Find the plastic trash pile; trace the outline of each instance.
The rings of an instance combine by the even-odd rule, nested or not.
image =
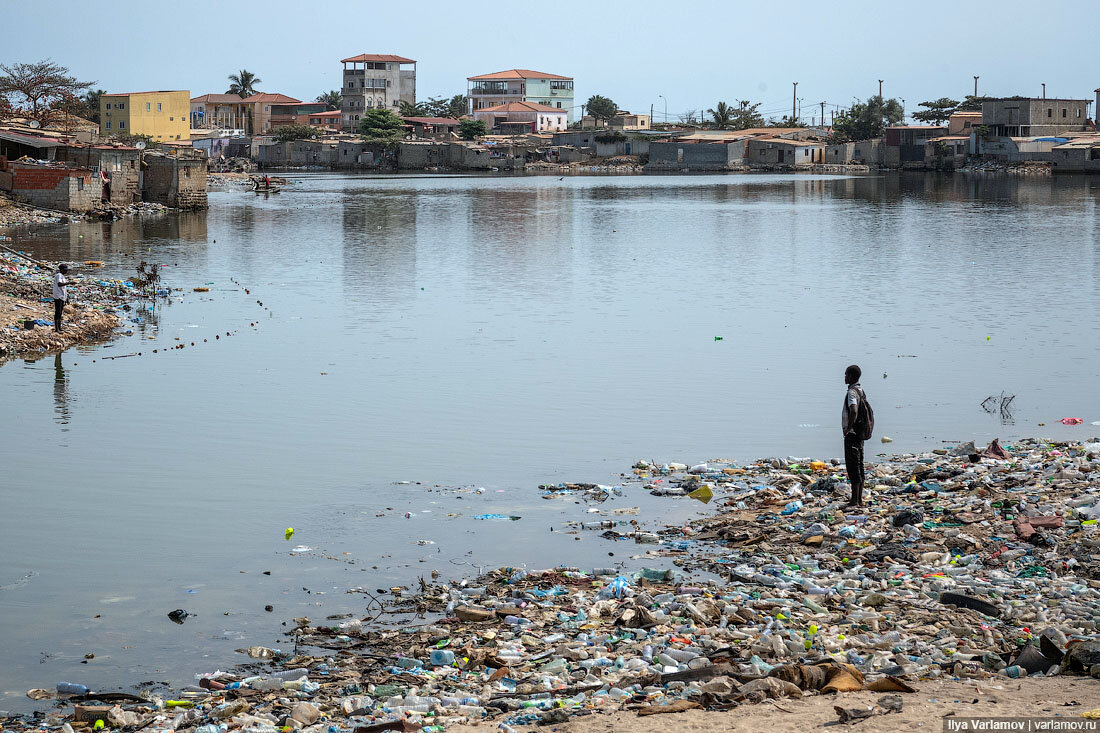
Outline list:
[[[151,695],[100,709],[109,725],[217,733],[226,727],[271,733],[287,727],[309,731],[443,730],[452,724],[489,719],[505,731],[623,708],[645,714],[701,708],[721,711],[770,699],[863,690],[910,694],[928,679],[1085,675],[1100,678],[1100,532],[1100,442],[1052,444],[1028,439],[1012,446],[964,447],[894,457],[868,470],[870,506],[851,510],[844,474],[834,463],[772,459],[751,464],[658,465],[640,461],[622,490],[685,495],[705,485],[713,492],[712,515],[680,526],[650,527],[612,520],[578,524],[576,532],[602,531],[643,544],[634,567],[501,568],[476,578],[420,584],[419,592],[397,592],[380,618],[297,619],[291,636],[298,654],[252,646],[248,656],[272,667],[263,672],[209,673],[171,699]],[[882,698],[877,714],[900,710],[900,698]]]

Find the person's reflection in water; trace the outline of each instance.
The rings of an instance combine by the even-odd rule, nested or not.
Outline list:
[[[55,409],[57,413],[56,421],[62,425],[68,425],[70,418],[69,401],[67,385],[67,376],[62,363],[62,357],[61,353],[56,353],[55,358],[54,396],[55,402]]]

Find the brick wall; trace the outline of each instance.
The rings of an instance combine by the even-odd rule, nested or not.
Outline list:
[[[15,199],[38,207],[62,211],[86,211],[92,209],[100,199],[102,191],[99,181],[87,170],[27,167],[15,166],[11,193]]]

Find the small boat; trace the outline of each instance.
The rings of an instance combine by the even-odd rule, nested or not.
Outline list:
[[[256,193],[262,193],[266,194],[271,193],[279,193],[281,190],[281,186],[273,184],[270,186],[258,181],[254,183],[253,191]]]

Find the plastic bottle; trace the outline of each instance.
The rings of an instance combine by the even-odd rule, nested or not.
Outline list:
[[[453,651],[441,649],[434,649],[430,651],[430,663],[435,666],[449,666],[453,664],[455,660],[455,655]]]
[[[285,669],[272,672],[267,675],[269,677],[278,678],[284,680],[294,680],[299,679],[308,675],[308,669],[302,668],[298,668],[294,669]]]
[[[62,681],[57,683],[57,694],[84,695],[90,691],[86,685]]]

